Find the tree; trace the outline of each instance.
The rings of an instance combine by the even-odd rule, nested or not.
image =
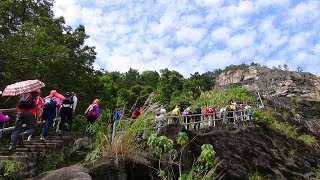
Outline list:
[[[286,64],[283,65],[284,70],[289,71],[289,66]]]
[[[303,72],[303,68],[300,66],[297,67],[297,72]]]

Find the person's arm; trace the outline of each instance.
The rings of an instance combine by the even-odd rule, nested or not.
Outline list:
[[[41,121],[43,111],[42,110],[43,103],[43,99],[39,97],[38,97],[37,101],[36,112],[36,119],[37,123]]]
[[[74,103],[73,104],[73,114],[75,112],[78,100],[78,99],[75,95],[73,98]]]

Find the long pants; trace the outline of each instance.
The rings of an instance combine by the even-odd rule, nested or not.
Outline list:
[[[163,124],[163,123],[164,122],[160,121],[158,122],[157,122],[156,126],[157,130],[157,134],[160,134]]]
[[[26,112],[26,111],[24,112],[18,112],[16,116],[15,125],[15,127],[11,135],[11,146],[15,148],[17,143],[18,135],[22,128],[22,125],[25,124],[26,124],[26,131],[24,132],[24,136],[27,136],[32,135],[35,130],[34,119],[35,121],[35,115],[30,112]]]
[[[185,124],[186,123],[188,124],[184,126],[186,126],[186,129],[189,129],[190,125],[189,122],[190,124],[190,118],[191,120],[190,116],[188,116],[184,117]]]
[[[200,125],[201,117],[200,116],[196,116],[194,117],[195,119],[196,124],[194,125],[194,129],[198,129],[199,130],[200,129]]]
[[[46,115],[48,115],[45,117],[47,117],[46,121],[42,129],[42,136],[45,137],[48,135],[48,132],[53,123],[53,121],[56,116],[56,112],[54,111],[48,111]]]
[[[70,128],[72,125],[72,119],[73,113],[73,109],[68,107],[62,107],[60,110],[60,114],[61,120],[59,126],[59,130],[63,132],[65,129],[65,120],[68,119],[68,123]]]
[[[171,119],[173,119],[174,124],[179,124],[179,117],[177,116],[175,116]]]

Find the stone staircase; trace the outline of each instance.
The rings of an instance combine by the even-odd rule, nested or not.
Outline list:
[[[73,135],[57,136],[58,135],[48,136],[45,141],[40,141],[40,137],[38,136],[33,137],[31,141],[24,141],[24,146],[17,146],[16,152],[12,152],[8,151],[9,145],[5,146],[4,148],[0,149],[0,162],[4,162],[8,161],[15,162],[21,162],[21,164],[23,169],[19,175],[19,177],[24,178],[32,177],[38,174],[38,170],[39,164],[41,167],[41,152],[45,151],[49,153],[57,153],[61,152],[64,146],[68,146],[72,145],[75,140],[83,134],[71,134]]]

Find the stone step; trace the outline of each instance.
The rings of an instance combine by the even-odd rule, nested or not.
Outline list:
[[[32,157],[36,156],[40,153],[36,152],[26,152],[22,151],[10,152],[6,150],[2,150],[1,152],[0,150],[0,156],[2,155],[7,156],[5,155],[9,155],[13,156],[11,155],[19,156],[26,155],[24,156]]]
[[[68,140],[73,139],[76,137],[72,136],[48,136],[44,139],[49,140]],[[38,140],[39,139],[40,141],[40,136],[36,136],[31,138],[34,140]]]
[[[12,156],[8,155],[6,156],[5,154],[4,156],[0,156],[0,162],[3,161],[24,161],[29,157],[24,155],[18,156]]]
[[[44,144],[49,143],[63,143],[63,140],[50,139],[46,139],[46,141],[42,141],[39,139],[33,139],[35,140],[28,141],[24,141],[24,144],[27,144],[40,143]]]

